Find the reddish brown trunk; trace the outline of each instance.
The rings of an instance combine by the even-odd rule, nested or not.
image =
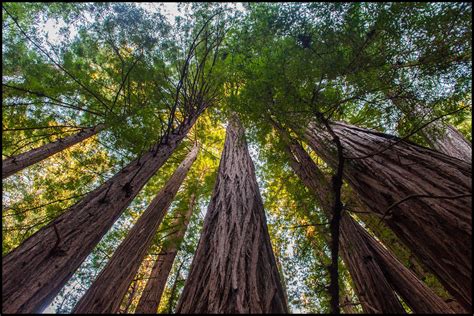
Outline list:
[[[54,221],[37,232],[26,240],[17,248],[3,258],[2,284],[3,288],[3,313],[28,313],[40,311],[47,306],[82,262],[97,244],[145,184],[166,161],[197,119],[197,115],[181,126],[177,133],[171,134],[167,143],[158,145],[154,148],[133,161],[113,177],[83,198],[80,202],[72,206]]]
[[[174,234],[168,236],[153,267],[145,288],[141,296],[135,312],[137,314],[156,314],[157,312],[164,289],[175,258],[178,251],[179,244],[184,237],[195,203],[195,195],[192,193],[188,210],[184,216],[175,218],[172,225],[178,229]]]
[[[356,229],[357,225],[349,215],[343,214],[340,224],[340,245],[342,257],[352,277],[355,292],[358,297],[363,309],[367,313],[405,313],[405,311],[383,273],[378,264],[373,259],[374,256],[366,244],[363,238]],[[283,129],[279,128],[280,133],[287,144],[287,153],[290,160],[290,164],[292,168],[304,184],[314,193],[320,204],[322,210],[330,217],[332,208],[331,199],[332,194],[330,182],[326,177],[319,169],[311,158],[299,144],[290,138]]]
[[[88,290],[75,307],[72,313],[118,313],[120,304],[140,266],[159,226],[192,164],[196,159],[198,151],[198,146],[196,145],[178,167],[166,184],[159,192],[133,227],[125,239],[120,245],[108,263]]]
[[[451,125],[446,125],[442,135],[435,139],[426,134],[426,138],[430,140],[434,149],[446,154],[466,161],[467,162],[472,163],[472,150],[471,143],[455,128]]]
[[[472,228],[471,223],[471,164],[429,149],[404,141],[392,136],[340,123],[333,123],[333,128],[342,140],[347,164],[345,170],[345,177],[369,209],[383,218],[388,227],[398,236],[439,279],[450,293],[467,308],[471,309],[471,281],[471,262],[472,258],[471,245]],[[335,151],[329,134],[312,123],[304,133],[309,144],[329,165],[336,165]]]
[[[254,167],[248,151],[243,129],[235,116],[228,124],[224,149],[221,159],[215,189],[206,216],[200,241],[190,269],[189,275],[177,307],[177,313],[288,313],[287,307],[268,233],[263,205],[256,180]]]
[[[346,214],[341,219],[341,248],[343,259],[351,274],[356,293],[365,312],[401,313],[405,312],[392,290],[396,290],[412,309],[416,313],[453,313],[447,304],[422,282],[374,239],[356,222]],[[283,137],[289,144],[287,150],[292,168],[306,186],[314,193],[321,204],[321,208],[328,216],[330,212],[330,183],[301,145],[290,138],[284,130],[280,129]]]
[[[409,307],[417,314],[436,314],[455,313],[446,303],[421,281],[416,276],[416,275],[407,268],[400,262],[377,241],[367,233],[362,227],[358,226],[357,229],[366,241],[366,243],[371,249],[375,255],[374,259],[378,262],[385,275],[388,279],[391,285],[404,300]]]
[[[100,124],[94,127],[81,130],[79,133],[62,138],[55,141],[10,158],[6,159],[2,161],[2,179],[3,179],[23,169],[49,157],[82,141],[96,134],[105,128],[105,124]]]

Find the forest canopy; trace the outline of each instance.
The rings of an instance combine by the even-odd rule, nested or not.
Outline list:
[[[472,313],[472,4],[467,2],[225,3],[2,2],[2,313]]]

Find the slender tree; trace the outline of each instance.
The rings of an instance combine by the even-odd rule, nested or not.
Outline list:
[[[94,127],[84,129],[76,134],[61,138],[53,142],[6,159],[2,161],[2,179],[3,179],[21,170],[53,155],[97,134],[97,133],[105,128],[105,124],[99,124]]]
[[[26,240],[18,247],[3,258],[2,282],[3,290],[2,299],[4,312],[13,313],[23,313],[39,311],[48,304],[96,245],[145,184],[166,161],[184,137],[204,108],[202,108],[184,122],[176,132],[171,134],[166,143],[158,143],[150,150],[131,162],[113,177],[87,195],[80,201],[68,209],[54,221],[37,232]]]
[[[138,303],[135,313],[138,314],[154,314],[157,312],[164,289],[175,258],[177,254],[180,241],[183,239],[191,216],[195,205],[195,194],[192,194],[190,198],[188,209],[185,214],[178,214],[171,225],[177,230],[174,233],[167,237],[157,259],[156,260],[147,283]]]
[[[256,180],[254,167],[248,151],[243,128],[235,115],[228,123],[226,139],[213,195],[206,216],[201,237],[177,309],[178,313],[287,313],[287,305],[281,284],[267,228],[263,205]]]
[[[471,208],[472,199],[471,188],[471,164],[387,134],[380,133],[342,123],[333,123],[332,127],[342,140],[345,156],[348,161],[344,174],[347,180],[370,210],[379,216],[396,234],[440,280],[449,292],[466,308],[471,309],[471,283],[464,280],[471,278],[472,243]],[[331,137],[325,130],[314,123],[310,123],[304,134],[311,148],[317,152],[330,165],[336,164],[335,149],[331,143]]]
[[[145,256],[148,249],[159,226],[192,164],[196,159],[198,151],[198,146],[196,145],[178,167],[162,189],[158,193],[134,226],[126,238],[120,245],[110,260],[86,293],[78,303],[72,313],[114,313],[118,312],[122,300],[139,268],[140,264]]]

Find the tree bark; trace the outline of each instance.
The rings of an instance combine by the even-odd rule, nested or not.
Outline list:
[[[172,225],[178,228],[178,230],[167,238],[153,267],[151,273],[134,314],[156,314],[157,312],[164,289],[175,258],[177,254],[180,242],[181,242],[186,232],[187,227],[195,205],[195,196],[193,193],[190,199],[189,208],[184,216],[178,217],[174,220]]]
[[[356,229],[357,224],[347,213],[343,213],[340,224],[340,245],[342,257],[352,277],[355,292],[358,297],[363,309],[367,313],[406,313],[378,264],[373,259],[374,256],[366,244],[363,238]],[[309,155],[300,144],[290,138],[286,131],[274,125],[279,130],[280,134],[287,145],[286,150],[291,166],[294,171],[304,184],[315,196],[319,202],[322,209],[326,216],[331,217],[332,203],[332,194],[330,181],[325,176],[316,165]]]
[[[243,128],[237,118],[233,116],[228,124],[225,143],[213,195],[206,216],[201,237],[177,309],[176,313],[288,313],[287,305],[281,284],[267,228],[265,215],[252,161],[249,154]]]
[[[425,285],[408,269],[368,234],[368,232],[346,213],[341,218],[341,248],[343,259],[352,277],[356,293],[366,313],[405,313],[393,290],[397,291],[415,313],[453,313],[450,307],[429,288]],[[320,202],[322,210],[329,216],[331,212],[330,195],[330,183],[301,145],[290,138],[286,131],[279,129],[281,134],[288,145],[287,150],[292,168],[302,181],[315,195]]]
[[[445,154],[468,162],[472,162],[472,144],[454,127],[439,120],[435,121],[420,132],[421,136],[430,144],[433,149]],[[426,115],[432,113],[432,110],[428,107],[417,104],[412,105],[410,101],[415,99],[415,97],[409,93],[405,92],[387,91],[386,94],[387,98],[391,99],[394,105],[404,113],[408,117],[411,119],[415,119]],[[441,130],[441,135],[438,134]]]
[[[4,257],[2,276],[3,293],[2,300],[4,313],[28,313],[40,311],[47,306],[62,287],[134,198],[145,184],[166,161],[193,125],[203,108],[193,116],[187,119],[175,133],[171,134],[166,144],[159,142],[152,149],[133,161],[114,176],[68,209],[60,216],[50,224],[44,227],[26,240],[18,247]]]
[[[444,132],[442,136],[435,139],[431,139],[427,132],[426,138],[430,140],[433,145],[433,148],[441,152],[446,154],[466,161],[467,162],[472,163],[472,146],[470,142],[455,128],[451,125],[445,125],[444,128],[445,128]]]
[[[393,136],[364,129],[342,123],[333,123],[333,128],[342,140],[347,161],[344,174],[347,180],[364,203],[384,220],[387,225],[439,279],[450,293],[466,308],[471,309],[471,283],[465,280],[471,280],[472,263],[471,238],[472,232],[471,219],[472,191],[471,178],[471,164],[397,138]],[[311,122],[305,132],[305,137],[311,147],[329,164],[334,166],[337,162],[330,134]]]
[[[416,276],[416,275],[407,268],[400,262],[376,240],[371,236],[359,225],[356,228],[365,239],[367,244],[375,254],[374,258],[379,264],[385,275],[388,279],[391,285],[404,300],[409,307],[417,314],[438,314],[455,313],[446,303],[421,281]]]
[[[160,224],[166,213],[197,155],[198,151],[198,146],[196,145],[181,163],[163,188],[161,189],[115,252],[105,267],[91,286],[74,308],[73,313],[95,313],[99,314],[106,313],[118,313],[120,305],[127,291],[143,260]]]
[[[15,173],[38,162],[47,158],[84,140],[96,134],[105,128],[105,124],[100,124],[91,128],[87,128],[82,130],[76,134],[61,138],[55,141],[10,158],[8,158],[2,161],[2,179],[6,178]]]

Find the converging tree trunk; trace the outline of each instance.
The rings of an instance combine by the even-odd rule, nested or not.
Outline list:
[[[18,247],[3,258],[2,282],[3,288],[3,313],[28,313],[40,311],[47,306],[87,256],[97,244],[146,183],[166,161],[191,128],[204,107],[188,118],[184,122],[175,132],[170,134],[167,143],[158,143],[150,150],[130,163],[113,177],[87,195],[80,201],[68,209],[60,216],[50,224],[44,227],[26,240]]]
[[[341,249],[343,259],[350,272],[354,285],[356,293],[365,313],[406,313],[395,294],[394,289],[405,300],[415,313],[449,313],[453,312],[446,303],[424,284],[410,271],[375,240],[352,217],[345,213],[341,219]],[[302,181],[315,195],[320,202],[322,210],[329,216],[331,215],[330,182],[299,143],[290,138],[286,131],[279,128],[280,133],[287,144],[286,148],[292,168]]]
[[[91,286],[74,308],[73,313],[118,313],[120,304],[140,266],[141,263],[146,254],[148,249],[159,226],[192,164],[196,159],[198,151],[198,146],[196,145],[181,163],[163,188],[161,189],[115,252],[105,267]]]
[[[204,223],[202,233],[176,312],[181,313],[288,313],[287,305],[281,284],[267,228],[265,215],[252,161],[248,151],[243,128],[235,115],[229,120],[224,148],[220,163],[217,180]]]
[[[53,142],[31,150],[26,152],[4,160],[2,162],[2,179],[6,178],[15,173],[40,161],[45,159],[82,141],[96,134],[105,128],[105,124],[100,124],[94,127],[84,129],[77,133],[57,140]]]
[[[373,255],[362,237],[357,234],[355,227],[356,223],[344,212],[341,219],[340,228],[341,237],[340,244],[342,257],[352,277],[355,292],[358,297],[363,309],[367,313],[405,313],[404,309],[377,263],[373,259]],[[317,166],[302,146],[291,138],[284,129],[275,124],[274,125],[279,131],[282,138],[286,144],[286,150],[290,165],[296,174],[304,184],[315,196],[319,202],[322,210],[331,219],[332,201],[332,195],[330,182]]]
[[[439,120],[436,120],[419,132],[430,145],[434,149],[445,154],[468,162],[472,162],[472,145],[456,128],[449,124],[446,124]],[[391,99],[394,105],[404,113],[404,114],[411,119],[415,119],[432,113],[432,111],[429,107],[418,104],[413,105],[411,101],[416,98],[408,92],[400,93],[388,90],[386,93],[387,98]]]
[[[195,205],[195,195],[192,193],[190,200],[188,211],[182,216],[178,216],[173,222],[172,225],[177,231],[166,238],[159,255],[152,269],[151,273],[144,290],[141,296],[135,312],[137,314],[156,314],[157,312],[164,289],[175,258],[177,254],[179,245],[184,236]]]
[[[395,233],[439,279],[450,293],[466,308],[471,309],[471,283],[465,281],[471,278],[472,264],[471,237],[472,233],[471,218],[472,193],[471,178],[471,164],[466,162],[397,138],[393,136],[364,129],[342,123],[333,123],[332,128],[341,137],[347,162],[344,172],[346,179],[369,209],[380,216]],[[322,128],[311,122],[305,132],[305,137],[310,145],[329,165],[337,164],[336,151],[331,142],[331,136]]]

